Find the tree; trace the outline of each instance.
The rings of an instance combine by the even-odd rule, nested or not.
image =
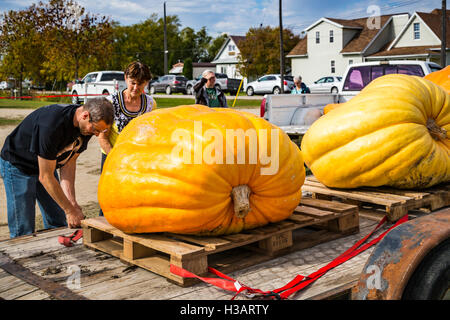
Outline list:
[[[72,0],[51,0],[46,4],[39,2],[37,8],[34,4],[33,6],[37,12],[37,19],[44,32],[47,44],[46,49],[47,60],[45,64],[46,73],[54,77],[70,79],[79,77],[81,73],[85,73],[94,69],[101,69],[106,68],[109,57],[112,51],[112,24],[106,16],[95,15],[85,12],[85,9]]]
[[[19,11],[9,11],[1,15],[0,34],[0,44],[2,59],[0,67],[0,73],[3,78],[13,77],[18,85],[19,89],[19,95],[22,96],[22,82],[27,76],[38,81],[41,79],[40,69],[42,68],[44,57],[44,49],[42,45],[43,38],[42,31],[36,23],[35,18],[35,8],[31,8]]]
[[[183,74],[186,78],[191,79],[193,78],[193,63],[191,58],[187,58],[186,60],[185,58],[183,70]]]
[[[123,70],[131,61],[138,60],[148,65],[153,75],[159,75],[163,74],[164,44],[164,23],[162,18],[158,18],[157,14],[152,14],[148,19],[140,23],[128,26],[124,26],[114,25],[113,36],[113,45],[112,54],[110,60],[110,65],[115,69]],[[181,42],[179,32],[180,22],[176,16],[166,16],[167,29],[169,58],[173,61],[183,60],[182,49],[180,52]]]
[[[239,46],[240,52],[238,68],[239,72],[246,77],[255,76],[257,77],[269,73],[280,73],[280,49],[279,28],[272,28],[268,26],[263,28],[250,28],[246,35],[245,40],[239,41]],[[289,29],[283,29],[283,46],[284,52],[289,52],[300,41],[300,37],[296,35]]]

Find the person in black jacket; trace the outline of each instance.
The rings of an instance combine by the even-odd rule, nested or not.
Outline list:
[[[66,105],[58,104],[42,107],[29,114],[12,132],[6,139],[1,152],[0,163],[0,171],[6,191],[8,224],[11,238],[32,233],[35,228],[35,208],[37,199],[41,211],[45,229],[66,226],[72,228],[79,227],[84,215],[75,198],[75,183],[76,161],[81,152],[85,151],[92,135],[97,135],[108,130],[113,122],[114,110],[111,102],[104,98],[96,98],[90,100],[83,105]],[[60,169],[59,178],[56,169]]]
[[[221,107],[225,108],[228,107],[226,98],[223,92],[219,89],[215,87],[215,73],[210,70],[205,70],[202,74],[202,79],[194,86],[195,98],[195,103],[200,104],[211,107]]]

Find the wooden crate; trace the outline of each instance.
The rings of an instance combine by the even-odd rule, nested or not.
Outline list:
[[[331,200],[334,198],[340,198],[343,202],[357,205],[360,207],[364,205],[369,204],[377,208],[382,208],[390,221],[395,221],[405,215],[410,210],[422,208],[428,208],[433,211],[450,205],[450,184],[443,184],[430,188],[419,190],[402,190],[389,187],[379,187],[375,188],[369,187],[364,187],[353,189],[346,189],[328,188],[321,183],[313,176],[308,176],[301,190],[311,192],[313,198]],[[360,213],[366,212],[360,208]]]
[[[214,237],[207,237],[166,233],[127,234],[110,225],[103,216],[82,221],[84,235],[83,240],[85,246],[113,255],[128,263],[136,265],[163,276],[170,281],[182,286],[188,286],[199,281],[195,279],[178,277],[170,272],[170,264],[174,264],[199,275],[206,275],[209,266],[224,272],[229,272],[242,269],[290,252],[359,232],[359,218],[357,206],[308,198],[302,200],[300,204],[292,215],[286,220],[236,234]],[[298,231],[304,231],[300,236]]]

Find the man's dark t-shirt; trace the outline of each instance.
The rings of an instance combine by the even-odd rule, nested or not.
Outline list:
[[[39,108],[27,116],[14,130],[6,139],[0,155],[4,160],[8,161],[24,173],[30,175],[39,175],[38,156],[48,160],[57,160],[57,169],[62,166],[76,153],[80,153],[86,149],[91,136],[87,136],[81,135],[79,128],[75,127],[73,123],[75,112],[79,105],[70,105],[56,104]]]

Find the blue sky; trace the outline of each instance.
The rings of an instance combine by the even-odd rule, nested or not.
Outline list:
[[[279,18],[278,14],[279,0],[177,0],[167,0],[166,5],[167,15],[177,15],[183,27],[189,26],[196,30],[206,25],[207,30],[210,35],[216,36],[224,32],[234,35],[244,35],[249,28],[264,25],[277,26]],[[328,17],[346,19],[358,18],[373,15],[367,10],[373,6],[377,6],[381,15],[387,14],[419,11],[426,12],[441,7],[441,0],[369,0],[363,1],[349,0],[345,1],[331,0],[283,0],[283,26],[292,29],[296,35],[321,17]],[[79,4],[86,8],[89,12],[108,16],[124,25],[128,25],[144,21],[153,13],[163,16],[163,0],[77,0]],[[36,0],[0,0],[0,11],[13,10],[19,10],[39,2]]]

